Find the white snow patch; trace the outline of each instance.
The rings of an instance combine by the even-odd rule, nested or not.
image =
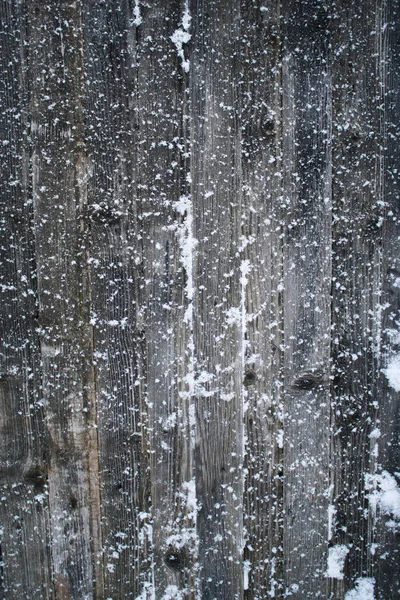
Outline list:
[[[189,72],[190,65],[189,60],[186,60],[184,54],[183,45],[188,43],[191,38],[191,34],[189,32],[191,21],[191,16],[189,10],[188,0],[186,0],[183,14],[181,23],[182,27],[175,30],[174,34],[171,36],[171,40],[176,47],[178,55],[182,62],[182,67],[185,72]]]
[[[237,307],[230,307],[226,312],[227,323],[230,325],[237,324],[237,325],[241,325],[242,321],[242,313],[241,308]]]
[[[345,595],[344,600],[375,600],[374,590],[375,582],[374,578],[366,578],[358,578],[354,589],[348,591]]]
[[[136,597],[135,600],[155,600],[154,584],[147,582],[145,582],[143,586],[143,589],[139,596]]]
[[[371,432],[369,436],[372,439],[377,439],[381,436],[381,432],[380,432],[379,428],[374,428]]]
[[[189,9],[189,4],[188,0],[185,1],[185,5],[184,12],[182,18],[182,26],[185,31],[189,31],[191,23],[191,17]]]
[[[135,4],[133,10],[133,16],[134,18],[132,22],[137,27],[141,25],[143,21],[142,16],[141,18],[140,4],[140,0],[135,0]]]
[[[277,432],[276,437],[276,439],[278,447],[282,449],[284,446],[284,433],[283,429],[279,429]]]
[[[168,585],[161,599],[162,600],[182,600],[183,596],[182,591],[180,591],[178,587],[175,585]]]
[[[184,319],[191,327],[193,314],[193,293],[194,289],[193,276],[193,269],[194,251],[198,243],[193,234],[193,207],[191,197],[184,195],[180,197],[179,201],[174,203],[174,207],[182,216],[186,215],[184,222],[178,228],[178,234],[181,252],[180,259],[181,263],[185,269],[187,278],[186,282],[185,293],[189,303]]]
[[[343,571],[344,566],[346,557],[350,550],[344,545],[337,545],[330,548],[328,553],[326,577],[342,580],[344,576]]]
[[[249,587],[249,574],[251,570],[251,564],[249,560],[245,560],[243,563],[243,589],[248,591]]]
[[[205,371],[201,371],[197,377],[194,382],[194,394],[198,396],[205,397],[210,397],[216,394],[218,390],[214,389],[207,390],[203,385],[212,381],[216,377],[211,373]]]
[[[337,511],[336,507],[332,504],[328,504],[328,542],[332,537],[333,533],[333,529],[335,521],[335,519]]]
[[[383,371],[387,378],[390,386],[397,392],[400,392],[400,355],[394,355],[389,361],[387,367]]]
[[[368,494],[369,504],[375,518],[378,507],[381,513],[387,515],[392,516],[396,522],[400,522],[400,489],[394,476],[385,470],[380,474],[367,474],[365,480],[365,487],[370,493]],[[387,525],[394,528],[397,523],[391,522]],[[400,476],[396,472],[395,476]]]
[[[57,356],[61,354],[62,352],[62,347],[59,345],[52,345],[43,343],[42,342],[41,347],[42,356],[46,358],[52,358]]]
[[[187,498],[186,503],[187,507],[190,511],[189,515],[195,523],[196,521],[199,508],[197,501],[196,492],[196,482],[194,477],[192,480],[182,483],[182,487],[187,494]]]

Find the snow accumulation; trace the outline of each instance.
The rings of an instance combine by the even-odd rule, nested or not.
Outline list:
[[[349,550],[346,545],[337,545],[329,548],[328,559],[328,565],[326,573],[326,577],[342,580],[344,576],[343,571],[345,560]]]
[[[137,27],[141,25],[143,20],[141,16],[140,5],[140,4],[139,0],[135,0],[135,6],[134,4],[133,14],[134,18],[133,20],[133,24]]]
[[[345,595],[344,600],[375,600],[374,590],[375,584],[375,580],[372,578],[358,578],[354,589],[348,591]]]
[[[191,16],[189,11],[188,0],[186,0],[185,5],[184,12],[182,18],[182,27],[175,30],[174,34],[171,36],[171,40],[176,47],[178,55],[182,62],[182,67],[185,72],[189,72],[189,66],[190,68],[189,60],[186,60],[184,54],[183,45],[189,42],[191,38],[191,34],[189,32],[191,21]]]
[[[176,585],[168,585],[163,596],[162,596],[161,600],[180,600],[183,598],[182,593]]]
[[[378,507],[382,514],[392,516],[393,520],[386,524],[390,527],[395,527],[400,521],[400,489],[394,476],[385,470],[380,474],[367,474],[365,480],[365,487],[369,492],[368,497],[370,507],[375,517]],[[396,476],[400,476],[400,474],[395,473]]]
[[[400,355],[394,355],[389,361],[387,367],[383,371],[387,378],[390,386],[397,392],[400,392]]]

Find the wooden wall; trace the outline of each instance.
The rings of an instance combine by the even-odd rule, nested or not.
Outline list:
[[[400,486],[399,401],[400,383],[400,6],[397,0],[124,0],[1,0],[0,13],[0,598],[8,600],[266,600],[270,598],[349,600],[389,600],[400,597]]]

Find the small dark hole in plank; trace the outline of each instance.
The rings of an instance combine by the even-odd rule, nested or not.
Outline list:
[[[173,549],[173,550],[167,552],[164,557],[164,562],[168,568],[174,571],[181,571],[184,569],[186,561],[185,558],[185,553],[181,550],[177,550]]]
[[[72,493],[71,492],[70,499],[70,505],[72,509],[76,509],[78,505],[78,501],[76,495]]]
[[[257,376],[254,370],[250,369],[248,369],[245,373],[243,383],[246,387],[250,386],[255,384],[257,380]]]
[[[297,389],[304,390],[309,390],[313,389],[318,386],[321,382],[322,378],[322,373],[319,371],[306,371],[299,374],[297,378],[294,380],[293,387]]]
[[[26,482],[34,486],[35,489],[41,489],[46,485],[47,481],[46,474],[42,468],[38,467],[32,467],[29,471],[25,473],[24,478]]]

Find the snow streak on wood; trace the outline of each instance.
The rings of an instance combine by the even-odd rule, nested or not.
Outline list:
[[[2,178],[0,200],[0,599],[265,600],[269,598],[386,600],[399,596],[398,530],[400,525],[399,452],[400,335],[399,194],[399,7],[394,0],[367,1],[350,5],[343,0],[51,0],[2,0],[0,11],[0,158]]]

